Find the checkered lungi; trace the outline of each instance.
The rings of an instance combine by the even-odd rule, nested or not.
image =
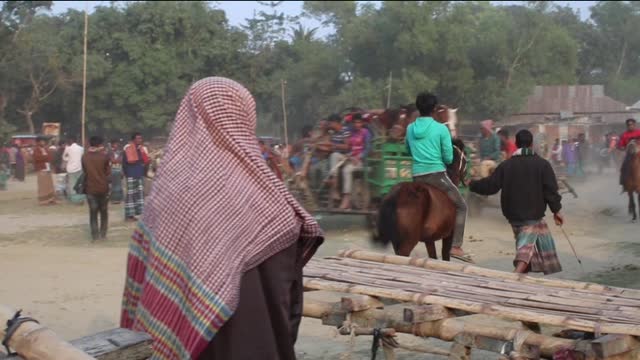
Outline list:
[[[125,218],[129,218],[141,215],[143,210],[144,200],[144,186],[143,188],[144,178],[133,178],[127,177],[127,189],[125,203]]]
[[[531,221],[515,224],[511,224],[515,235],[517,252],[514,261],[514,266],[517,266],[517,262],[523,262],[529,265],[528,270],[531,272],[541,272],[546,275],[563,271],[557,255],[555,244],[545,220]]]

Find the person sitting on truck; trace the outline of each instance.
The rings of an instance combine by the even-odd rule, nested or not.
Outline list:
[[[350,141],[351,133],[347,127],[342,125],[342,119],[339,114],[334,114],[329,117],[329,128],[332,132],[330,139],[330,144],[331,154],[329,158],[329,173],[332,178],[331,182],[332,193],[331,200],[340,200],[340,195],[336,181],[338,171],[347,160],[350,149]]]
[[[429,93],[419,93],[415,103],[421,115],[407,129],[405,142],[408,150],[414,160],[412,168],[414,181],[427,183],[445,193],[456,206],[456,221],[453,234],[453,246],[450,255],[460,259],[467,260],[462,247],[467,211],[467,204],[454,183],[448,178],[445,167],[453,162],[453,146],[450,132],[447,126],[438,122],[433,119],[433,112],[438,103],[437,97]]]
[[[500,139],[493,130],[493,120],[485,120],[481,122],[481,137],[479,145],[479,151],[481,160],[480,175],[483,178],[488,177],[494,171],[498,164],[502,159],[501,143]]]
[[[352,132],[349,141],[350,151],[348,160],[342,169],[342,201],[340,207],[340,209],[346,210],[351,209],[351,196],[353,185],[353,172],[357,170],[363,170],[363,162],[369,150],[371,135],[368,129],[364,127],[364,123],[362,115],[358,113],[352,116]]]

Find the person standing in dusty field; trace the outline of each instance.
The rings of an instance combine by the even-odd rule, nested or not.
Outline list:
[[[25,151],[17,144],[13,144],[13,152],[15,155],[15,162],[16,163],[12,164],[13,168],[13,175],[15,180],[22,182],[24,182],[26,174]]]
[[[10,174],[11,178],[15,179],[16,165],[17,154],[19,151],[18,147],[14,144],[11,144],[8,150],[9,160],[9,164]]]
[[[143,136],[139,133],[134,133],[131,138],[131,142],[124,147],[122,161],[123,172],[126,178],[126,183],[127,189],[125,201],[125,220],[132,222],[137,221],[137,217],[142,215],[144,203],[144,184],[145,168],[148,161],[148,156],[143,145]]]
[[[553,146],[551,152],[551,158],[553,165],[558,166],[562,165],[563,159],[563,146],[560,142],[560,138],[556,138]]]
[[[85,195],[77,193],[74,188],[78,180],[82,174],[82,157],[84,153],[84,148],[76,143],[77,139],[75,136],[70,136],[67,143],[68,144],[63,155],[63,159],[66,163],[67,179],[67,194],[68,198],[72,203],[80,205],[84,203]]]
[[[53,160],[52,164],[54,173],[54,182],[57,195],[64,198],[66,193],[66,165],[63,158],[66,145],[65,141],[60,141],[56,150],[53,154]]]
[[[120,204],[122,201],[124,196],[123,194],[122,181],[123,177],[122,168],[122,164],[123,154],[120,148],[120,141],[116,139],[113,139],[110,144],[110,149],[109,154],[111,165],[111,184],[110,201],[114,204]]]
[[[10,152],[11,150],[7,143],[7,146],[3,146],[0,150],[0,190],[7,190],[7,183],[11,175],[10,164]]]
[[[88,151],[82,156],[82,168],[85,175],[85,181],[84,186],[89,206],[91,235],[93,241],[106,238],[108,227],[108,216],[109,186],[111,171],[111,165],[107,154],[103,145],[103,138],[96,136],[90,137]],[[100,225],[98,228],[98,214],[100,219]]]
[[[51,161],[53,160],[52,157],[47,148],[45,138],[37,138],[37,145],[34,151],[33,157],[34,169],[37,173],[38,200],[40,205],[48,205],[56,203],[56,196],[53,182]]]
[[[252,96],[243,86],[229,79],[215,77],[201,80],[191,86],[180,106],[164,153],[162,167],[157,174],[141,220],[133,236],[129,254],[121,320],[121,327],[147,332],[154,338],[152,359],[244,359],[295,360],[294,345],[302,315],[302,268],[323,241],[323,234],[317,223],[296,201],[262,158],[255,133],[256,121],[255,103]]]
[[[522,130],[516,134],[516,143],[518,150],[513,154],[512,158],[501,163],[490,177],[470,182],[470,191],[483,195],[492,195],[501,190],[501,205],[503,214],[511,225],[515,235],[517,252],[514,264],[516,273],[541,272],[546,275],[563,271],[556,253],[554,241],[544,218],[547,207],[553,212],[556,225],[563,226],[564,219],[560,212],[561,208],[561,196],[558,192],[558,187],[556,177],[550,163],[536,154],[533,150],[533,136],[529,130]]]

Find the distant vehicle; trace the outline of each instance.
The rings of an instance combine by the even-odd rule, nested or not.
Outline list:
[[[260,141],[263,141],[266,146],[272,147],[281,143],[281,139],[280,138],[265,136],[261,136],[263,137],[258,137],[259,142]]]
[[[31,134],[26,134],[22,135],[13,135],[11,139],[11,144],[16,144],[22,147],[31,147],[36,146],[37,138],[42,137],[48,141],[56,136],[51,135]]]

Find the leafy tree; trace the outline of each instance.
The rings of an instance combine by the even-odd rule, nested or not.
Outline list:
[[[640,25],[640,5],[636,2],[621,1],[615,2],[599,1],[591,10],[591,19],[594,24],[595,30],[589,40],[591,47],[596,50],[591,53],[594,60],[592,72],[594,78],[605,83],[610,94],[628,103],[634,103],[640,96],[640,84],[637,80],[640,76],[640,60],[637,55],[640,51],[640,39],[637,35],[637,30]]]
[[[575,10],[548,2],[532,1],[516,6],[501,6],[482,1],[385,1],[377,3],[305,1],[302,14],[284,14],[278,2],[260,2],[267,10],[259,11],[240,28],[229,26],[224,12],[204,2],[142,2],[97,7],[89,16],[87,122],[88,130],[110,136],[141,129],[150,135],[167,133],[184,90],[197,79],[214,75],[231,77],[246,85],[256,99],[260,134],[282,135],[282,110],[281,79],[286,81],[285,102],[291,135],[297,134],[302,127],[347,107],[380,108],[410,103],[420,90],[434,91],[444,103],[460,108],[462,118],[480,119],[490,117],[500,119],[519,109],[535,85],[606,83],[607,93],[630,104],[640,98],[640,40],[633,31],[640,25],[640,6],[635,2],[599,2],[593,7],[591,21],[583,21]],[[35,131],[41,121],[61,120],[65,132],[79,133],[82,75],[84,12],[73,10],[55,16],[48,12],[51,1],[4,1],[0,13],[0,135],[17,129]],[[301,17],[313,17],[335,32],[324,39],[316,36],[317,29],[304,28]]]

